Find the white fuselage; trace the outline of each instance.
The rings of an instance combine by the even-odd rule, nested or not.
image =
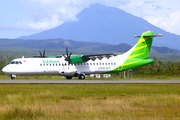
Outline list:
[[[15,64],[10,64],[3,68],[3,72],[7,74],[16,75],[54,75],[71,76],[75,73],[83,73],[87,75],[92,74],[104,73],[112,70],[118,67],[122,64],[125,59],[119,59],[121,58],[120,56],[122,55],[119,55],[115,57],[114,56],[108,59],[107,58],[103,58],[102,60],[97,59],[94,61],[90,60],[87,62],[80,63],[74,64],[68,64],[68,62],[63,59],[65,58],[21,58],[15,59],[13,60]]]
[[[13,63],[18,63],[20,64],[11,64],[12,62],[8,65],[3,68],[3,72],[7,74],[14,75],[55,75],[70,76],[74,76],[75,73],[80,74],[82,73],[86,75],[92,74],[96,74],[105,73],[115,69],[116,68],[121,69],[123,68],[119,68],[126,60],[127,58],[134,48],[134,47],[127,52],[123,54],[115,56],[110,57],[109,59],[105,57],[100,60],[98,58],[94,60],[95,61],[90,60],[86,62],[74,64],[68,64],[68,62],[64,60],[64,57],[60,58],[19,58],[12,60],[15,62]]]
[[[22,58],[14,59],[13,61],[17,62],[17,60],[19,64],[10,64],[3,68],[3,72],[7,73],[5,74],[22,75],[64,75],[64,74],[68,76],[68,74],[75,73],[75,72],[87,74],[102,73],[110,71],[118,67],[119,66],[118,62],[119,64],[118,60],[114,59],[114,57],[112,57],[108,59],[106,58],[104,58],[101,60],[96,59],[95,61],[89,60],[88,62],[73,64],[68,64],[68,62],[63,59],[65,58]],[[22,64],[19,63],[20,60]]]

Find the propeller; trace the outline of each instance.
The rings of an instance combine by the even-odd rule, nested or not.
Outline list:
[[[39,49],[39,52],[41,57],[44,58],[45,58],[45,52],[46,48],[45,50],[44,48],[43,55]]]
[[[62,52],[62,56],[63,55],[65,59],[63,60],[68,61],[69,65],[71,63],[70,58],[72,54],[72,51],[68,56],[68,47],[66,47],[66,57]]]

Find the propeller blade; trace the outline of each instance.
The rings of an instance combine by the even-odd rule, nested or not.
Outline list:
[[[72,56],[72,51],[69,55],[68,52],[68,47],[66,47],[66,57],[62,52],[62,54],[64,57],[67,62],[68,60],[69,65],[71,63],[70,58],[71,54]]]
[[[71,52],[69,55],[69,60],[70,58],[70,56],[74,53]]]
[[[47,49],[44,49],[43,53],[43,57],[45,57],[45,50]]]
[[[66,58],[64,54],[62,52],[62,55]]]
[[[42,57],[41,51],[39,49],[40,56]]]
[[[68,47],[66,47],[66,52],[68,58]]]

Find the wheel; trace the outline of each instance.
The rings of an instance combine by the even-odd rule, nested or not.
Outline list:
[[[80,74],[79,76],[79,80],[80,79],[84,80],[85,79],[85,75],[84,74]]]
[[[66,79],[72,79],[72,77],[68,76],[66,76]]]
[[[16,77],[11,77],[12,80],[16,79],[14,78]]]

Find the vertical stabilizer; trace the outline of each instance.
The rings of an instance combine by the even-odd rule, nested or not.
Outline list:
[[[140,36],[134,36],[136,37],[140,37],[140,38],[137,44],[136,45],[136,46],[128,58],[135,58],[144,59],[148,59],[151,48],[152,43],[153,39],[153,37],[154,37],[158,36],[153,34],[155,33],[151,31],[148,31],[144,33]]]

